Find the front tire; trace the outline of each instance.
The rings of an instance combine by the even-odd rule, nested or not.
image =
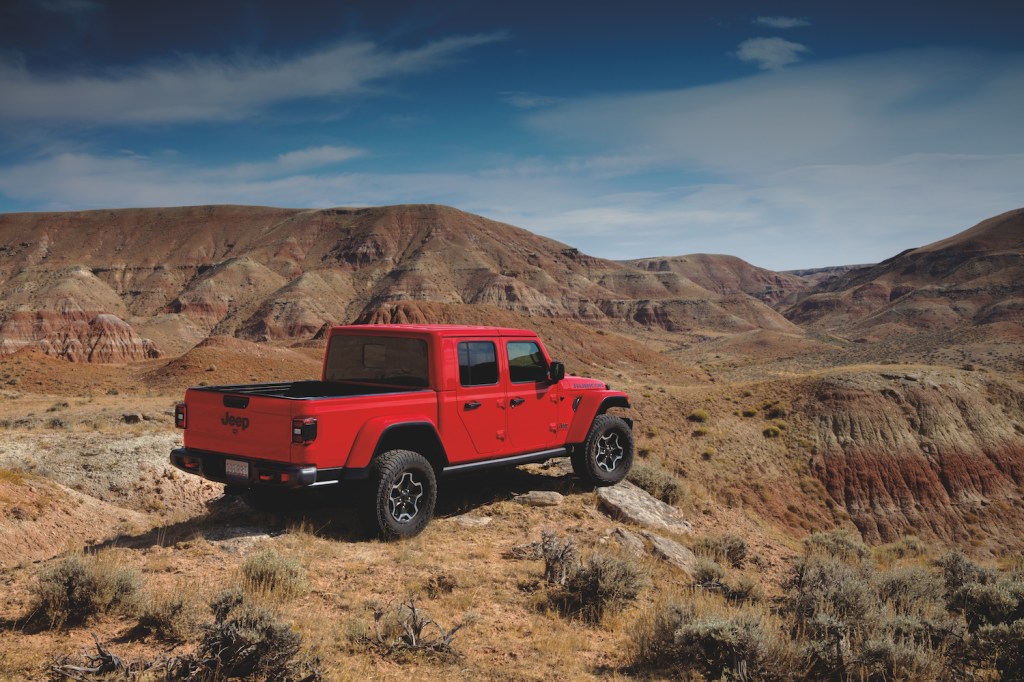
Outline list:
[[[583,444],[575,448],[571,457],[574,472],[588,484],[598,486],[608,486],[616,484],[625,478],[631,468],[634,457],[634,441],[632,431],[624,420],[612,415],[603,414],[596,417]]]
[[[436,477],[432,465],[420,454],[409,450],[390,450],[374,459],[369,483],[371,496],[367,510],[370,516],[369,530],[376,533],[383,541],[412,537],[422,532],[433,516],[437,492]]]

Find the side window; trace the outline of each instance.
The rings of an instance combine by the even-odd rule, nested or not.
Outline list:
[[[460,382],[463,387],[498,384],[498,369],[495,344],[491,342],[459,342],[458,347]]]
[[[507,347],[510,376],[510,381],[514,383],[538,382],[546,380],[548,369],[546,360],[537,343],[533,342],[508,342]]]

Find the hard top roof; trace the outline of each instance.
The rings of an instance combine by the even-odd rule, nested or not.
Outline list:
[[[366,332],[392,334],[426,334],[444,337],[482,336],[526,336],[535,337],[536,333],[529,330],[488,326],[441,324],[364,324],[362,325],[346,325],[333,327],[331,332]]]

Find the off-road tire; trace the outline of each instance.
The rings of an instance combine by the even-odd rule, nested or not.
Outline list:
[[[433,516],[436,501],[437,489],[435,472],[428,460],[418,453],[408,450],[391,450],[380,455],[373,460],[369,480],[369,499],[366,503],[367,530],[384,540],[391,540],[412,537],[423,531]]]
[[[627,423],[622,419],[613,415],[601,414],[595,418],[584,442],[574,447],[570,458],[575,474],[588,484],[596,486],[607,486],[616,484],[626,477],[632,465],[634,456],[634,441],[632,431]]]

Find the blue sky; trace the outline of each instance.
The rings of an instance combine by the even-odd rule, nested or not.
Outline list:
[[[984,218],[1024,204],[1024,2],[649,2],[358,2],[6,0],[0,5],[0,212],[229,203],[306,207],[441,203],[512,223],[610,259],[707,252],[733,254],[766,268],[784,269],[876,261],[963,230]]]

